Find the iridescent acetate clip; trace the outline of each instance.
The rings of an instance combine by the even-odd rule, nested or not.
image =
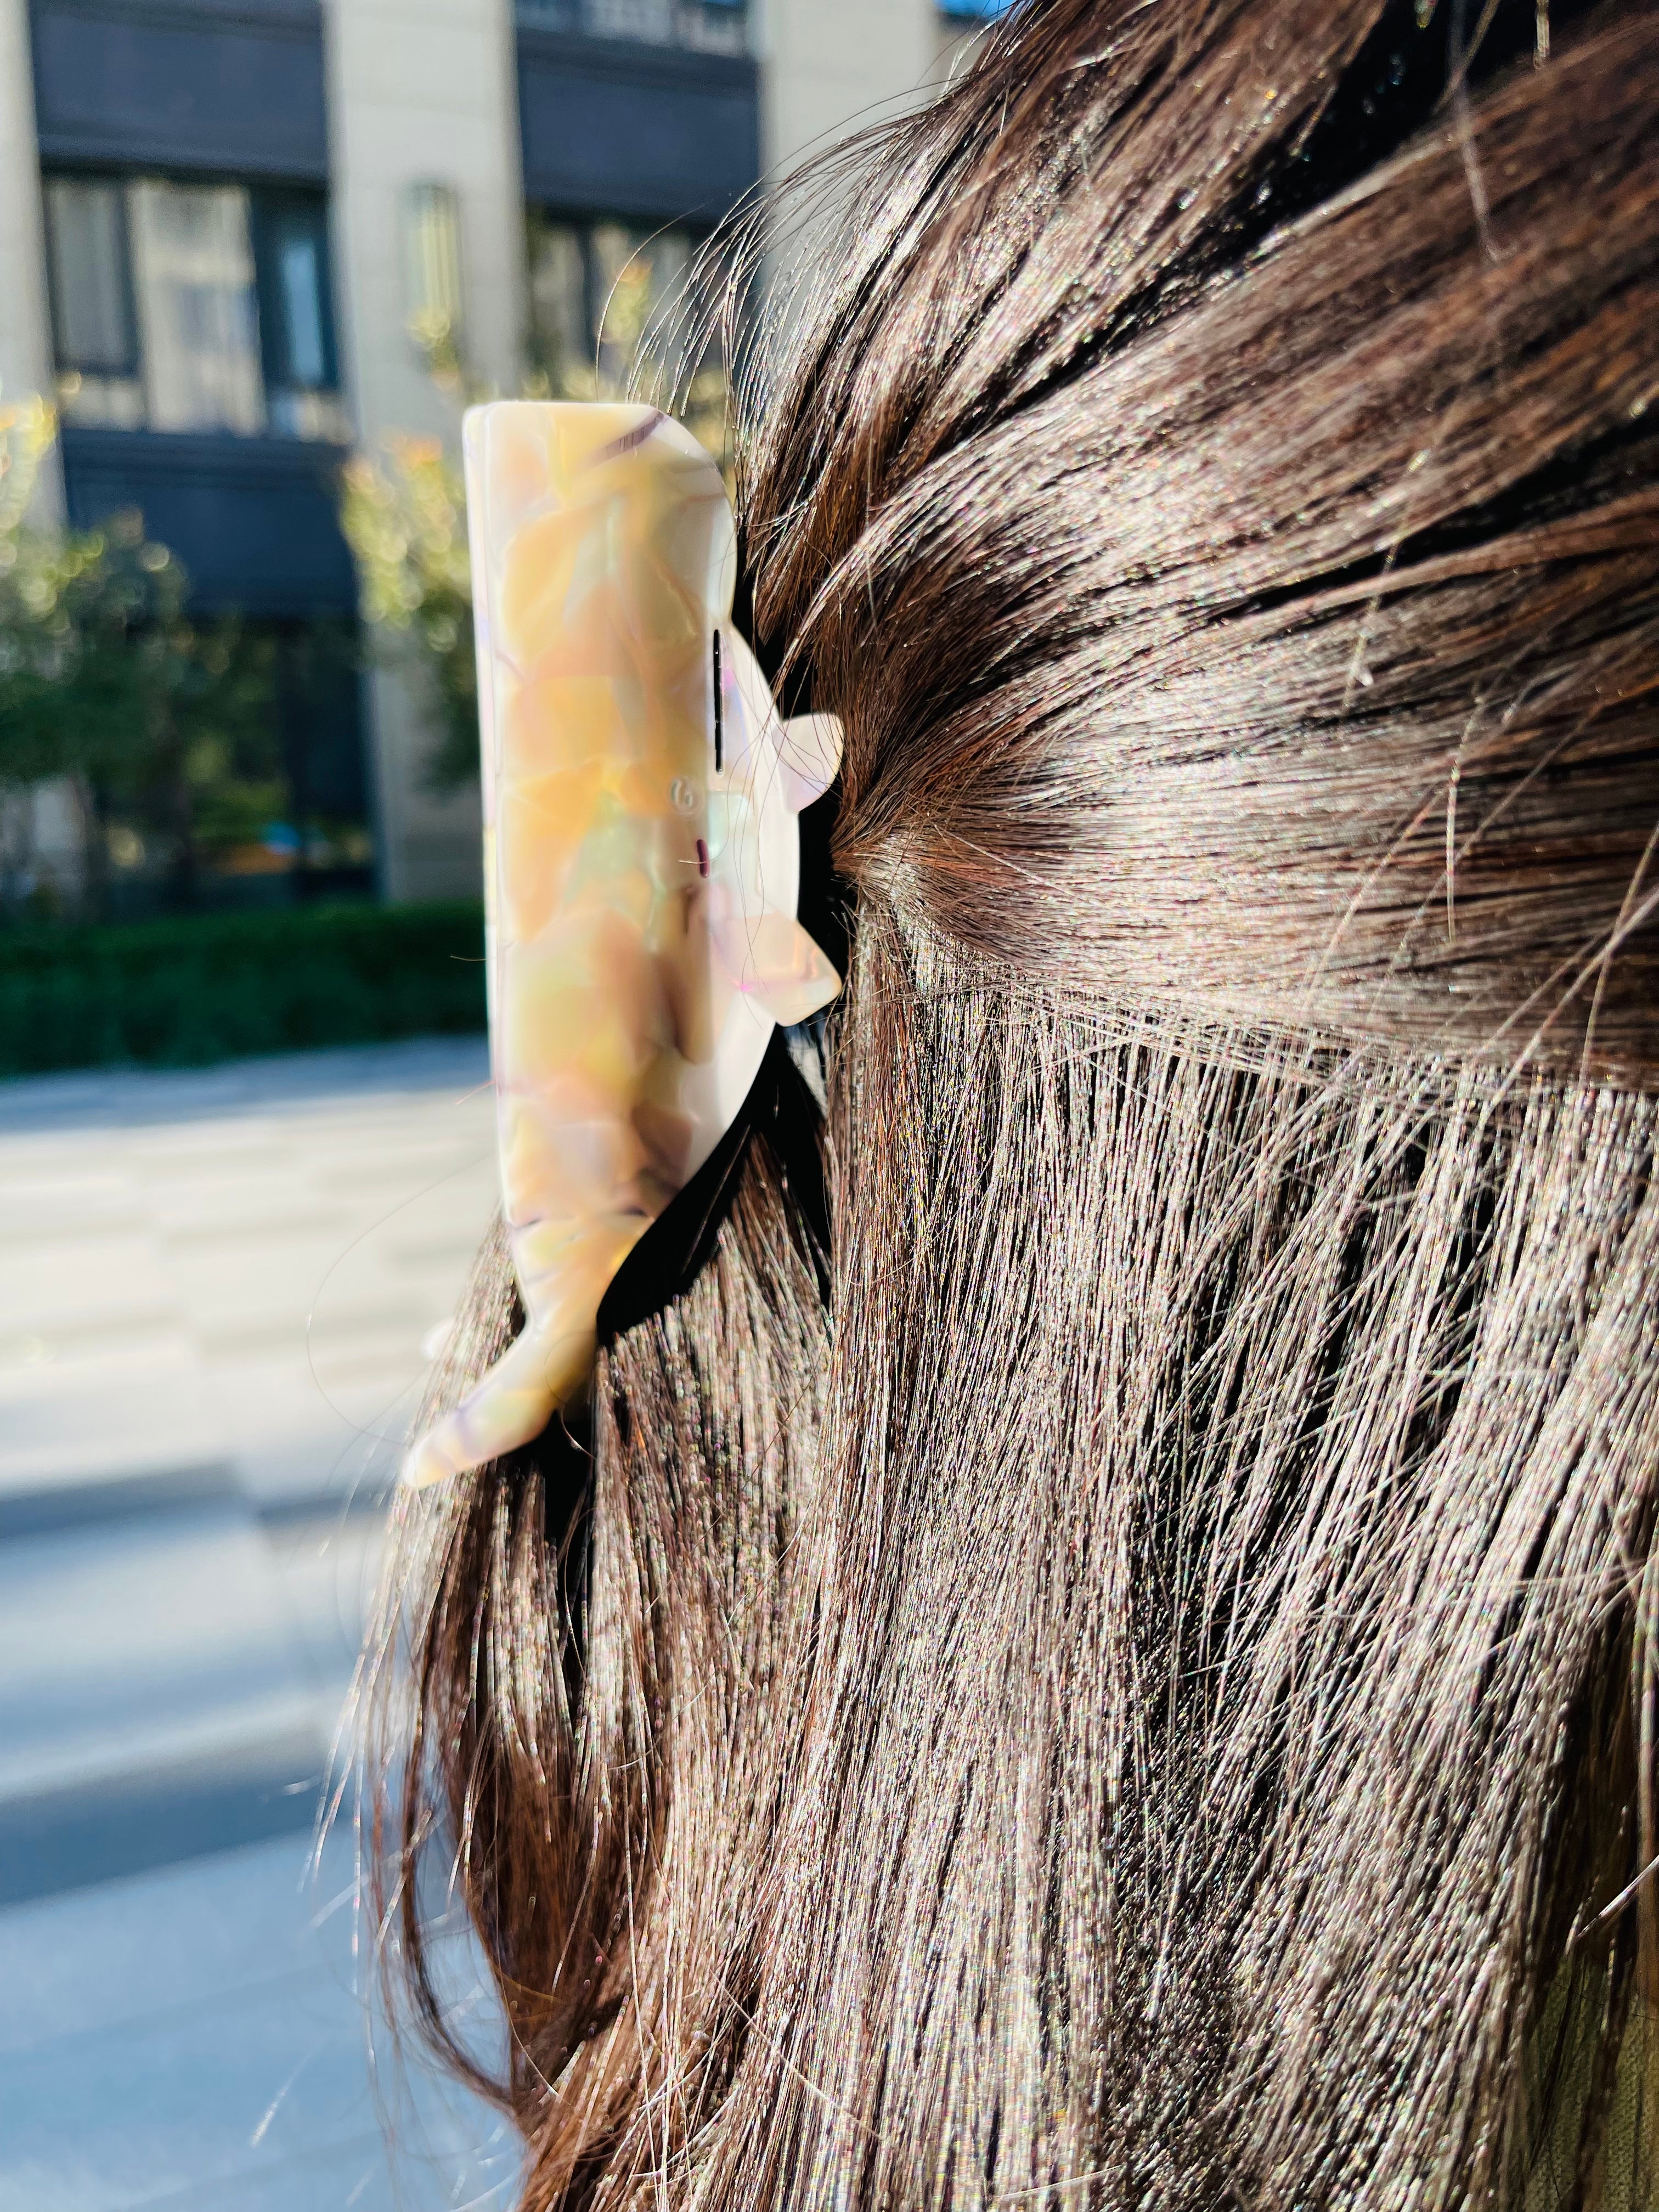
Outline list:
[[[827,788],[840,763],[841,726],[829,715],[780,721],[760,668],[731,624],[736,549],[732,512],[717,465],[680,425],[651,408],[601,404],[498,403],[471,410],[464,429],[483,744],[488,979],[503,1207],[526,1327],[504,1356],[408,1455],[404,1480],[419,1486],[466,1471],[533,1439],[589,1379],[601,1299],[624,1258],[735,1121],[775,1025],[799,1023],[836,997],[840,978],[799,922],[799,810]]]

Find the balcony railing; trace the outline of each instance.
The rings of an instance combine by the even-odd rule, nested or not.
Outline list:
[[[520,24],[599,37],[725,54],[747,54],[750,42],[747,0],[516,0],[516,15]]]

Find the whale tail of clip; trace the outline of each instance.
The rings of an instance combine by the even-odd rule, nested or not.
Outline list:
[[[580,1387],[592,1361],[595,1346],[591,1330],[584,1340],[563,1330],[526,1328],[464,1398],[410,1449],[401,1468],[400,1482],[407,1488],[422,1489],[476,1469],[536,1439],[544,1430],[556,1410]]]

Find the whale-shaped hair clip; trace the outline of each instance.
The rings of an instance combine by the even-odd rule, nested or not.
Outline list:
[[[407,1455],[403,1480],[416,1487],[468,1471],[535,1438],[590,1378],[600,1301],[623,1260],[738,1119],[775,1025],[799,1023],[837,995],[841,979],[798,921],[800,810],[828,788],[840,764],[841,725],[830,715],[780,720],[762,672],[730,621],[737,564],[732,514],[717,465],[678,423],[635,405],[502,402],[470,410],[464,432],[482,739],[489,1024],[505,1224],[526,1325],[505,1354]]]

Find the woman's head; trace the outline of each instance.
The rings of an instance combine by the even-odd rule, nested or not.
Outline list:
[[[874,141],[839,266],[810,282],[757,382],[739,482],[760,644],[848,736],[833,853],[851,913],[850,985],[829,1040],[828,1250],[817,1227],[802,1095],[755,1139],[710,1261],[687,1291],[602,1355],[590,1425],[463,1480],[406,1530],[419,1713],[404,1851],[453,1853],[515,2037],[506,2099],[531,2144],[530,2204],[960,2208],[999,2203],[1177,2208],[1648,2204],[1637,2112],[1659,1954],[1643,1865],[1655,1856],[1650,1573],[1659,1483],[1656,967],[1659,805],[1659,12],[1342,0],[1059,0],[1018,10],[939,101]],[[440,1390],[453,1393],[515,1326],[511,1283],[493,1246]]]

